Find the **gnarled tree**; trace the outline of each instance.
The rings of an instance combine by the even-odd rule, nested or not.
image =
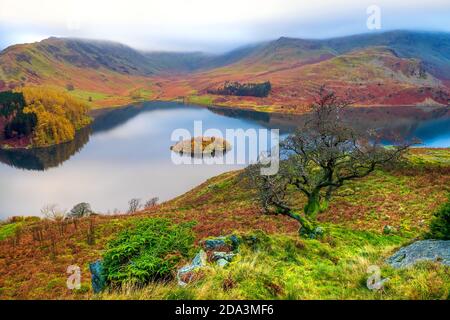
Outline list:
[[[333,193],[347,181],[364,177],[368,175],[378,167],[398,161],[410,145],[405,143],[387,147],[381,145],[375,132],[357,132],[343,122],[342,111],[351,104],[348,100],[340,98],[331,90],[321,87],[318,91],[315,101],[311,107],[313,111],[306,122],[280,144],[280,155],[282,159],[278,173],[270,176],[260,175],[261,164],[252,165],[247,170],[258,190],[259,198],[265,211],[286,215],[296,220],[301,224],[300,234],[313,235],[315,227],[317,214],[326,208]],[[304,194],[307,200],[302,212],[292,204],[291,193],[296,190]]]

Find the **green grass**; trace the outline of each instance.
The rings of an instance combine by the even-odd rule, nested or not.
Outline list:
[[[203,95],[199,96],[193,95],[194,96],[189,96],[188,99],[189,103],[203,105],[211,105],[213,104],[213,100],[214,98],[208,95]]]
[[[22,227],[23,223],[24,222],[16,222],[14,223],[10,223],[3,225],[0,226],[0,241],[6,239],[11,236],[13,236],[16,232],[18,230]]]
[[[273,107],[269,106],[262,106],[256,105],[255,108],[257,111],[264,112],[273,112]]]
[[[254,192],[246,187],[239,172],[228,172],[210,179],[187,193],[150,210],[132,215],[94,217],[96,245],[90,245],[85,241],[90,220],[81,220],[77,230],[69,223],[67,232],[58,239],[56,261],[51,258],[49,231],[59,236],[58,224],[44,223],[45,241],[40,245],[32,239],[31,229],[25,224],[21,230],[20,243],[4,242],[0,251],[4,263],[14,261],[17,267],[13,269],[0,268],[0,297],[19,299],[41,298],[96,299],[338,299],[449,299],[450,268],[431,263],[424,263],[405,270],[395,270],[384,262],[397,249],[423,237],[428,231],[433,214],[447,199],[450,168],[445,161],[449,150],[426,149],[411,151],[412,163],[398,168],[378,170],[366,178],[354,181],[344,186],[332,200],[328,209],[319,215],[320,224],[327,232],[322,240],[306,240],[298,237],[298,223],[283,216],[264,215],[253,198]],[[255,234],[262,241],[254,247],[245,244],[233,262],[223,269],[212,264],[201,272],[204,277],[182,289],[172,277],[150,282],[138,290],[130,286],[97,296],[91,291],[88,264],[104,256],[108,243],[117,239],[123,230],[132,229],[141,221],[150,218],[170,219],[175,225],[197,220],[193,230],[196,241],[214,236],[234,234],[245,235]],[[67,291],[65,284],[56,280],[64,277],[66,267],[75,262],[82,268],[83,288],[76,292]],[[368,267],[372,265],[380,266],[382,278],[390,277],[383,291],[373,292],[367,288]],[[181,255],[175,269],[188,263],[200,249],[194,244],[186,255]],[[302,208],[305,200],[301,194],[293,194],[295,207]],[[383,234],[384,225],[394,226],[397,231],[391,235]],[[6,224],[0,225],[0,233],[14,234]],[[13,219],[10,223],[19,223],[23,220]],[[34,276],[30,278],[30,269]]]
[[[418,153],[414,153],[410,154],[408,158],[414,164],[418,166],[442,165],[450,165],[450,152],[446,149],[418,149],[422,152]]]
[[[17,217],[13,217],[7,221],[3,222],[0,222],[0,241],[4,240],[14,235],[19,231],[25,227],[41,220],[39,217],[33,216],[28,216],[24,217],[16,216]]]
[[[89,98],[91,98],[93,102],[97,100],[101,100],[107,98],[108,96],[109,95],[100,92],[88,91],[79,89],[75,89],[73,90],[68,92],[75,97],[85,102],[89,102]]]
[[[224,268],[213,266],[205,270],[204,278],[184,288],[180,287],[174,282],[154,283],[143,289],[106,293],[98,297],[106,299],[120,299],[124,298],[135,299],[448,299],[450,290],[450,268],[430,263],[424,263],[405,270],[397,270],[384,263],[386,257],[408,240],[399,236],[389,236],[363,231],[355,231],[330,224],[326,224],[327,236],[322,240],[305,240],[294,236],[280,235],[267,235],[261,232],[253,232],[259,240],[256,245],[241,245],[240,253],[231,264]],[[381,278],[390,278],[382,291],[372,291],[367,288],[368,268],[371,264],[381,267]]]
[[[182,258],[188,254],[194,240],[194,237],[191,230],[193,224],[172,224],[170,220],[158,218],[150,218],[137,221],[134,226],[119,233],[117,237],[108,243],[107,248],[104,254],[104,270],[106,279],[111,285],[138,284],[143,284],[147,283],[152,279],[162,279],[170,277],[176,265]]]

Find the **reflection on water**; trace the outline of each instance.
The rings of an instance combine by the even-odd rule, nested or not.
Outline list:
[[[0,149],[0,161],[13,167],[30,170],[45,170],[49,168],[56,167],[60,165],[67,160],[73,155],[81,150],[81,149],[89,140],[91,132],[91,127],[89,126],[77,131],[75,139],[69,142],[54,146],[43,148],[11,150],[4,150]]]
[[[393,139],[398,137],[406,139],[418,138],[423,142],[422,146],[437,147],[450,147],[450,107],[374,107],[370,108],[349,108],[344,111],[342,119],[355,129],[360,131],[377,130],[386,143],[390,143]],[[282,134],[290,133],[308,120],[309,115],[298,115],[254,112],[250,110],[240,110],[228,108],[208,107],[212,112],[234,118],[245,119],[269,128],[278,128]]]
[[[280,114],[271,114],[226,108],[204,108],[167,102],[152,102],[124,108],[94,111],[95,120],[91,126],[78,132],[74,141],[56,146],[32,150],[0,150],[0,218],[15,215],[36,215],[44,204],[57,203],[63,208],[69,209],[76,203],[89,201],[95,210],[102,212],[116,209],[125,210],[129,199],[137,197],[144,199],[157,196],[162,200],[167,200],[183,193],[211,177],[227,171],[242,168],[244,164],[224,165],[217,164],[187,165],[175,165],[172,161],[170,147],[173,143],[170,138],[174,129],[185,128],[192,132],[194,120],[203,120],[203,129],[216,128],[223,132],[227,129],[248,129],[277,128],[284,134],[291,132],[306,120],[307,116]],[[391,108],[351,109],[343,117],[357,129],[377,129],[381,131],[387,144],[391,136],[419,137],[426,146],[441,147],[450,147],[450,112],[448,108],[414,108],[401,107]],[[231,140],[232,146],[231,153],[235,149]]]

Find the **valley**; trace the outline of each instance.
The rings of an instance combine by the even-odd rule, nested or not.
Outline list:
[[[448,300],[450,296],[450,274],[448,252],[450,233],[450,32],[390,31],[320,39],[281,38],[250,44],[225,53],[154,51],[139,50],[116,42],[54,36],[41,41],[9,46],[0,52],[0,299],[198,300],[207,299],[234,300],[298,300],[302,299],[365,300]],[[274,150],[276,173],[263,175],[260,155]],[[224,135],[227,130],[240,131],[244,149],[239,149],[239,137],[233,140]],[[279,130],[281,143],[267,142],[272,129]],[[405,268],[411,257],[401,253],[412,246],[414,251],[412,264]],[[218,148],[233,156],[228,163]],[[78,274],[80,283],[69,283]],[[197,141],[201,148],[191,151]],[[182,137],[180,130],[192,136]]]
[[[125,105],[132,102],[153,100],[180,101],[190,103],[245,108],[255,110],[288,113],[305,113],[317,87],[326,84],[340,94],[348,94],[356,106],[441,105],[449,105],[450,71],[449,67],[450,36],[445,33],[393,31],[387,33],[360,35],[322,40],[308,40],[283,37],[273,41],[248,46],[220,55],[198,53],[142,52],[117,43],[76,39],[52,38],[36,43],[11,46],[0,53],[0,89],[4,90],[24,85],[51,85],[66,90],[95,108]],[[227,81],[237,81],[245,83],[259,83],[270,81],[272,90],[268,97],[228,96],[208,94],[211,90],[223,85]]]

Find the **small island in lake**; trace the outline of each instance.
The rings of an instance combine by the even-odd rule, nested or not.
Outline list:
[[[225,153],[231,149],[231,144],[223,138],[216,137],[200,136],[198,137],[193,137],[193,138],[181,141],[170,147],[172,151],[182,154],[201,155],[214,155],[218,153]]]

